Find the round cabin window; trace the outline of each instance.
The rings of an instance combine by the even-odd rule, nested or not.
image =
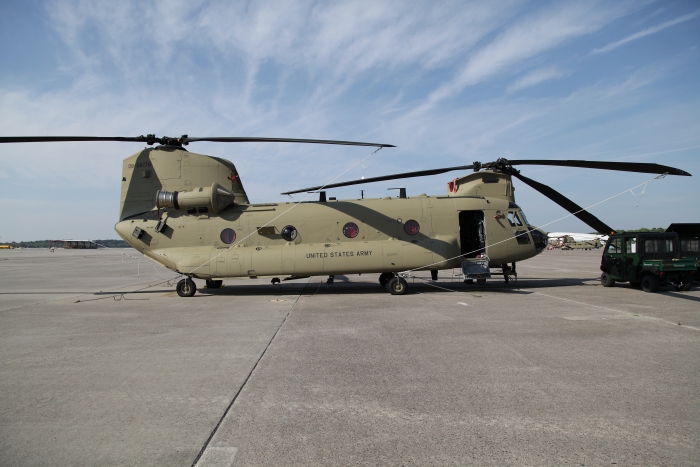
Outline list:
[[[298,233],[295,227],[290,225],[288,225],[283,228],[281,232],[281,236],[286,240],[290,242],[296,239]]]
[[[352,222],[348,222],[343,228],[343,234],[348,238],[354,238],[358,236],[359,230],[358,226],[354,223]]]
[[[418,222],[414,220],[408,220],[404,225],[404,230],[407,234],[412,236],[418,234],[420,230],[420,226]]]
[[[234,242],[236,238],[236,234],[234,230],[230,228],[223,229],[220,235],[221,241],[226,244],[230,244]]]

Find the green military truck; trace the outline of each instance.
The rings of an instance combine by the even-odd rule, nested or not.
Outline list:
[[[601,276],[601,282],[604,287],[611,287],[617,282],[628,282],[634,286],[641,286],[645,292],[656,293],[661,285],[671,285],[677,290],[689,290],[696,272],[696,267],[694,259],[681,257],[679,237],[677,233],[667,233],[626,232],[612,235],[608,239],[602,258],[600,268],[603,272]]]

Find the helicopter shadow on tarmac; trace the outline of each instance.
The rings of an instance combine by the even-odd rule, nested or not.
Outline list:
[[[197,296],[252,296],[256,295],[267,296],[286,296],[299,294],[301,288],[301,295],[356,295],[367,294],[376,295],[387,294],[386,290],[377,283],[371,282],[353,282],[342,280],[343,276],[336,276],[336,283],[331,287],[326,287],[323,278],[319,275],[318,280],[314,279],[306,284],[284,284],[275,285],[269,284],[249,286],[241,285],[225,285],[218,289],[200,288]],[[517,284],[512,281],[508,283],[497,280],[490,281],[483,284],[467,284],[460,281],[439,281],[434,282],[420,279],[413,280],[409,279],[409,289],[407,295],[418,294],[439,294],[459,292],[468,293],[489,293],[530,294],[532,289],[562,287],[595,286],[592,282],[598,278],[583,279],[573,278],[560,279],[542,278],[520,279]]]

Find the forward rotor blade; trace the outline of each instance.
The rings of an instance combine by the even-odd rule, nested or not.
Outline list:
[[[277,142],[300,143],[325,144],[340,145],[365,146],[376,147],[397,147],[389,144],[383,144],[345,141],[327,140],[304,139],[282,138],[248,137],[212,137],[198,138],[186,137],[182,139],[184,143],[201,141],[212,142]]]
[[[571,213],[596,231],[606,234],[610,234],[615,233],[613,229],[593,215],[572,201],[550,187],[522,175],[513,173],[512,175],[541,193]]]
[[[337,183],[324,185],[302,189],[282,193],[280,194],[286,195],[304,192],[310,192],[319,190],[360,184],[392,180],[417,177],[435,175],[451,171],[472,169],[474,165],[467,165],[465,166],[461,166],[445,168],[427,170],[382,176]]]
[[[667,174],[681,176],[691,176],[691,174],[683,170],[663,165],[652,163],[609,162],[574,160],[565,160],[561,161],[551,160],[511,160],[507,161],[512,165],[541,165],[597,169],[644,173]]]
[[[0,137],[0,143],[11,143],[34,142],[70,142],[93,141],[108,141],[131,142],[142,142],[146,140],[142,137],[105,137],[83,136],[21,136],[17,137]]]

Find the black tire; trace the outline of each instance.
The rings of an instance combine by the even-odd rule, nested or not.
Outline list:
[[[476,279],[476,283],[479,285],[482,285],[486,283],[486,279],[482,278],[478,278],[480,279]]]
[[[390,272],[384,272],[386,273],[381,273],[379,277],[379,282],[382,287],[386,287],[389,281],[394,277],[395,277],[395,274]]]
[[[217,289],[221,287],[224,281],[220,280],[206,280],[206,287],[210,289]]]
[[[401,277],[394,276],[390,279],[386,285],[386,289],[393,295],[403,295],[407,293],[408,285],[405,279]]]
[[[188,279],[183,279],[179,281],[176,287],[176,291],[180,297],[191,297],[195,295],[196,291],[196,285],[191,279],[187,278]]]
[[[692,275],[684,275],[682,281],[682,285],[680,289],[680,290],[685,291],[689,291],[691,288],[693,283],[693,279]]]
[[[614,286],[615,282],[611,277],[609,273],[605,272],[603,272],[600,277],[601,283],[603,287],[610,287]]]
[[[651,293],[656,293],[659,288],[659,280],[655,275],[651,274],[647,274],[647,275],[643,277],[641,282],[641,286],[644,292]]]

